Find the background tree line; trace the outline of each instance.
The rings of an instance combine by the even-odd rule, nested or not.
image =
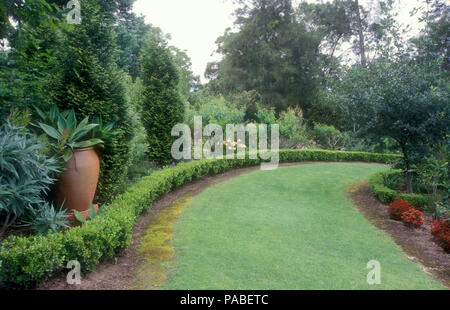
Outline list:
[[[282,125],[284,147],[310,148],[316,147],[362,151],[397,152],[404,155],[404,160],[399,165],[405,170],[407,191],[413,192],[413,177],[427,160],[439,158],[441,165],[448,161],[449,95],[449,4],[441,0],[424,0],[414,13],[424,26],[419,35],[408,37],[409,28],[400,25],[396,4],[393,0],[360,1],[356,0],[337,0],[313,3],[303,1],[296,6],[290,0],[237,0],[235,27],[217,39],[217,52],[223,56],[221,61],[209,63],[205,75],[210,80],[204,91],[213,96],[223,96],[231,108],[243,110],[243,121],[263,122],[273,118]],[[285,122],[287,115],[298,118],[296,122]],[[289,126],[295,126],[294,130],[288,130]]]
[[[444,0],[424,0],[415,14],[425,25],[419,35],[409,40],[404,28],[399,24],[394,0],[338,0],[294,5],[291,0],[236,0],[235,25],[217,39],[217,52],[223,56],[220,61],[208,64],[205,74],[208,83],[201,84],[199,78],[192,73],[189,56],[183,51],[168,44],[170,37],[132,12],[133,0],[81,0],[83,22],[79,25],[67,25],[64,0],[7,0],[0,3],[0,38],[5,47],[0,54],[0,118],[32,122],[35,117],[33,105],[47,111],[54,103],[62,109],[74,108],[78,118],[97,115],[105,123],[114,122],[117,133],[104,149],[99,199],[105,202],[122,190],[126,181],[144,175],[154,168],[170,164],[171,127],[178,122],[192,123],[194,115],[202,115],[204,120],[221,124],[242,122],[275,123],[281,124],[281,146],[285,148],[319,148],[402,153],[404,157],[403,167],[411,176],[424,159],[432,156],[447,159],[448,140],[449,38],[449,6]]]

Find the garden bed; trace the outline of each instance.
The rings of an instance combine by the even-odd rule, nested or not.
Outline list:
[[[408,256],[410,260],[420,265],[423,271],[442,283],[446,287],[450,288],[450,257],[439,245],[434,242],[433,237],[430,232],[430,227],[433,222],[432,216],[424,215],[425,224],[421,228],[415,229],[408,228],[401,222],[391,219],[387,211],[388,207],[373,196],[367,182],[354,185],[349,188],[349,195],[352,201],[370,222],[379,229],[389,234],[393,240],[397,243]]]

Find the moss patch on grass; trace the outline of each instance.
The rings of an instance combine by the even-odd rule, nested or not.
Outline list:
[[[353,194],[359,191],[362,187],[367,185],[368,183],[368,181],[363,181],[351,185],[346,189],[348,194]]]
[[[192,196],[186,196],[177,200],[169,207],[160,211],[156,217],[149,223],[148,228],[145,234],[140,240],[140,244],[137,251],[144,256],[145,261],[135,272],[135,278],[134,282],[131,286],[136,289],[145,290],[151,290],[158,289],[160,285],[168,280],[168,273],[164,263],[173,262],[176,260],[174,247],[171,243],[173,232],[173,224],[178,218],[184,207],[190,203]]]

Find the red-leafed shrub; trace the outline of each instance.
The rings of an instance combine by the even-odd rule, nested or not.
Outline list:
[[[424,223],[423,214],[420,210],[411,209],[411,210],[404,212],[401,217],[402,219],[406,225],[412,227],[417,228],[423,225]]]
[[[397,198],[395,198],[394,202],[390,203],[388,210],[388,212],[391,218],[395,220],[402,220],[402,214],[408,211],[415,210],[413,206],[406,201],[404,200],[400,200]]]
[[[431,228],[431,232],[435,238],[438,243],[443,247],[445,251],[450,252],[450,221],[440,221],[436,220],[432,225]]]
[[[441,222],[437,220],[435,220],[433,224],[431,226],[431,234],[434,236],[436,236],[440,230],[441,224]]]

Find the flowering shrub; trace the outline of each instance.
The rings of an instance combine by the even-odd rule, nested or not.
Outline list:
[[[224,154],[227,154],[227,150],[230,150],[235,152],[239,150],[237,149],[241,149],[245,151],[247,148],[246,144],[238,138],[237,142],[229,138],[225,141],[223,141],[224,150]]]
[[[395,220],[402,220],[402,216],[404,212],[415,210],[413,206],[406,201],[396,198],[395,197],[394,202],[390,203],[388,210],[388,212],[391,218]]]
[[[450,221],[440,221],[436,220],[432,225],[431,228],[431,232],[435,238],[438,243],[443,247],[445,251],[450,252]]]
[[[410,210],[405,212],[404,212],[401,217],[405,224],[412,227],[416,227],[416,228],[421,226],[424,224],[423,213],[420,211],[413,209]]]

